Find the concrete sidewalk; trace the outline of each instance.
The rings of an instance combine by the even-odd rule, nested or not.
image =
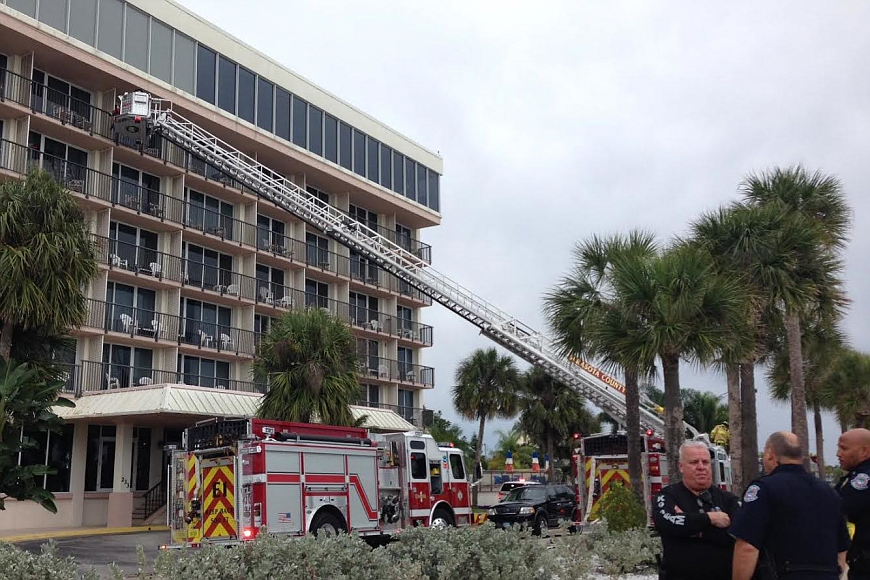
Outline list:
[[[26,529],[0,532],[0,542],[14,543],[63,538],[68,538],[88,536],[129,534],[164,531],[168,531],[168,526],[152,526],[122,527],[109,528],[105,527],[61,528]]]

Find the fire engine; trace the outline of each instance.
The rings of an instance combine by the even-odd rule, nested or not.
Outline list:
[[[234,543],[253,539],[263,531],[288,536],[349,531],[365,536],[389,535],[411,526],[443,527],[468,524],[471,514],[469,485],[461,450],[438,444],[430,435],[419,432],[373,435],[363,428],[244,419],[204,422],[186,430],[182,449],[174,451],[171,458],[168,515],[172,547],[193,547],[206,543]]]
[[[609,434],[599,434],[582,438],[574,456],[574,472],[578,487],[578,496],[583,507],[584,522],[591,522],[599,518],[599,501],[611,486],[618,483],[626,487],[630,487],[628,468],[628,435],[624,432]],[[647,513],[651,513],[652,499],[669,481],[669,471],[666,458],[665,440],[650,429],[640,436],[641,462],[643,492]],[[712,444],[703,433],[693,439],[707,444],[711,457],[713,484],[725,490],[731,491],[731,475],[730,462],[725,448]]]

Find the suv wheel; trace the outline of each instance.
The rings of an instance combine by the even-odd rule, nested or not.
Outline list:
[[[547,537],[549,534],[549,526],[547,517],[545,513],[540,512],[537,516],[533,525],[533,534],[538,536]]]

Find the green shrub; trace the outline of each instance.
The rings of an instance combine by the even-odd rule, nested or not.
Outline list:
[[[602,517],[606,520],[608,529],[612,532],[622,532],[628,530],[642,528],[646,526],[648,522],[646,511],[632,491],[620,484],[610,486],[600,501]]]
[[[593,548],[601,571],[606,575],[617,578],[623,575],[643,572],[655,566],[655,554],[662,552],[659,538],[652,537],[646,529],[632,529],[621,532],[609,532],[596,538]]]
[[[55,543],[51,541],[42,546],[41,554],[33,554],[17,548],[10,544],[0,542],[0,567],[2,567],[4,580],[81,580],[82,576],[78,573],[76,565],[72,558],[61,558],[57,553],[57,548]],[[84,580],[96,580],[96,574],[92,571],[84,576]]]

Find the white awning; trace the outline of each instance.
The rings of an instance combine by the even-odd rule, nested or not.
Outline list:
[[[255,413],[262,395],[258,393],[248,393],[178,384],[163,384],[112,390],[86,394],[74,400],[75,408],[56,407],[52,410],[64,420],[71,421],[87,419],[101,419],[157,415],[189,416],[198,419],[205,417],[252,417]],[[391,410],[352,405],[351,410],[355,419],[366,416],[363,426],[369,429],[380,431],[414,431],[416,427]]]

